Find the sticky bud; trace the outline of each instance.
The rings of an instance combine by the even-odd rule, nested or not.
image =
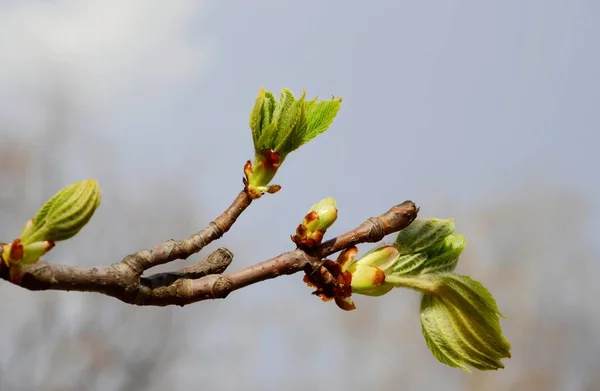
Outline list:
[[[20,237],[11,243],[2,246],[2,258],[7,265],[20,265],[34,263],[47,252],[54,247],[54,242],[66,240],[77,234],[90,220],[101,201],[101,193],[97,180],[85,180],[73,184],[62,189],[46,202],[39,210],[34,218],[30,220],[24,225]]]
[[[33,227],[26,224],[21,236],[21,240],[24,245],[35,242],[42,241],[60,241],[69,239],[78,233],[90,220],[101,201],[101,192],[97,181],[91,179],[78,182],[64,188],[57,193],[42,206],[33,220]]]
[[[331,197],[327,197],[312,206],[309,212],[305,217],[302,224],[310,231],[325,231],[337,220],[337,207],[335,199]]]
[[[328,197],[323,199],[311,207],[309,211],[305,216],[302,222],[298,227],[296,231],[296,235],[292,236],[292,240],[298,245],[304,247],[311,248],[320,244],[327,229],[333,225],[337,218],[337,208],[335,199],[331,197]]]
[[[400,254],[395,245],[387,244],[376,248],[368,252],[361,258],[355,264],[362,265],[367,265],[379,268],[380,269],[385,272],[387,269],[391,268],[398,259]]]
[[[352,277],[351,283],[352,293],[353,293],[371,296],[380,296],[386,294],[395,287],[393,285],[385,284],[386,280],[386,274],[379,268],[367,265],[355,264],[351,271]]]

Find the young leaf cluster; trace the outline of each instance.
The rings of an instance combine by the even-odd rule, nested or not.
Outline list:
[[[256,155],[262,155],[264,150],[268,149],[279,153],[282,163],[286,156],[328,129],[341,107],[341,98],[319,101],[318,97],[307,101],[305,90],[297,100],[289,89],[282,89],[278,101],[273,93],[261,88],[250,116],[250,124]]]

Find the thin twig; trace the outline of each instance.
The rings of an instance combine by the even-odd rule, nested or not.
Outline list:
[[[185,259],[201,250],[213,241],[222,237],[233,225],[237,219],[250,204],[252,200],[246,191],[242,190],[238,195],[231,205],[219,216],[209,224],[206,228],[184,240],[170,240],[156,246],[152,249],[139,251],[124,258],[121,263],[127,266],[138,277],[142,275],[144,271],[156,266],[170,262],[179,259]]]
[[[220,248],[215,251],[191,266],[181,269],[176,272],[167,272],[154,274],[148,277],[141,277],[140,285],[154,289],[163,286],[167,286],[172,284],[179,279],[197,279],[209,275],[223,273],[233,260],[233,254],[227,248]]]

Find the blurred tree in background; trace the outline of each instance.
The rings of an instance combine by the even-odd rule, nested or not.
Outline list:
[[[0,292],[4,298],[1,309],[0,390],[160,390],[169,387],[162,377],[176,367],[178,359],[185,359],[186,328],[181,319],[173,319],[173,308],[149,308],[145,311],[131,311],[129,306],[106,297],[48,292],[42,298],[2,282]],[[65,172],[69,170],[68,149],[65,140],[69,140],[70,97],[55,89],[47,102],[47,127],[33,138],[19,132],[3,130],[0,148],[0,181],[4,183],[0,197],[0,237],[14,236],[25,217],[42,204],[49,194],[57,191],[65,181]],[[57,257],[74,264],[85,265],[139,248],[146,247],[171,235],[183,235],[194,230],[193,223],[198,216],[198,206],[183,196],[173,200],[163,183],[150,183],[138,193],[149,195],[143,199],[122,197],[129,192],[114,171],[107,176],[115,178],[113,183],[103,183],[113,194],[106,197],[108,208],[120,218],[118,226],[111,225],[108,216],[98,216],[97,230],[74,240],[68,251],[59,251]],[[103,145],[76,156],[79,165],[101,166],[105,170],[114,170],[110,157],[110,145]],[[93,256],[78,260],[78,249],[93,248]],[[101,155],[88,154],[95,151],[102,151]],[[210,310],[204,309],[202,314],[209,314]]]

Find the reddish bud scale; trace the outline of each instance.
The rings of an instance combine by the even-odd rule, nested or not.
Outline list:
[[[345,299],[351,297],[351,283],[352,277],[351,273],[347,271],[343,271],[339,263],[329,260],[325,260],[319,269],[305,275],[303,281],[309,286],[317,289],[312,293],[319,297],[324,301],[329,301],[333,299]]]
[[[337,262],[341,265],[343,270],[345,270],[345,266],[348,266],[350,262],[354,260],[356,256],[359,251],[357,247],[355,246],[348,248],[343,250],[339,255],[337,259]]]
[[[264,161],[265,167],[273,169],[276,169],[280,167],[282,160],[281,161],[281,156],[276,152],[270,149],[266,149],[263,151]]]
[[[316,211],[312,211],[305,215],[304,220],[304,224],[309,224],[315,221],[319,220],[319,216],[317,212]]]
[[[265,149],[261,155],[257,155],[253,164],[249,159],[244,166],[244,176],[243,181],[247,194],[253,199],[258,199],[266,192],[272,194],[276,193],[281,189],[281,185],[268,185],[275,175],[282,162],[281,156],[276,152],[270,149]]]
[[[376,286],[380,286],[384,284],[385,282],[385,274],[381,269],[377,269],[373,278],[373,284]]]
[[[10,260],[14,262],[17,262],[23,259],[24,253],[24,249],[21,243],[21,239],[17,238],[13,242],[11,246],[10,253]]]
[[[280,189],[281,191],[281,186],[276,184],[277,185],[271,185],[267,186],[267,193],[272,194],[277,193]]]
[[[347,300],[341,299],[336,297],[335,300],[336,305],[343,310],[347,311],[351,311],[357,308],[353,301],[346,299]]]
[[[298,233],[298,229],[296,235],[291,236],[291,240],[300,248],[307,249],[311,249],[316,247],[321,244],[324,234],[322,231],[318,231],[312,232],[310,236],[308,236],[306,230],[304,226],[300,225],[299,227],[304,227],[299,231],[303,233]]]
[[[253,166],[251,160],[249,160],[245,163],[244,168],[244,172],[245,176],[244,180],[244,184],[247,184],[248,180],[248,178],[252,173]]]

